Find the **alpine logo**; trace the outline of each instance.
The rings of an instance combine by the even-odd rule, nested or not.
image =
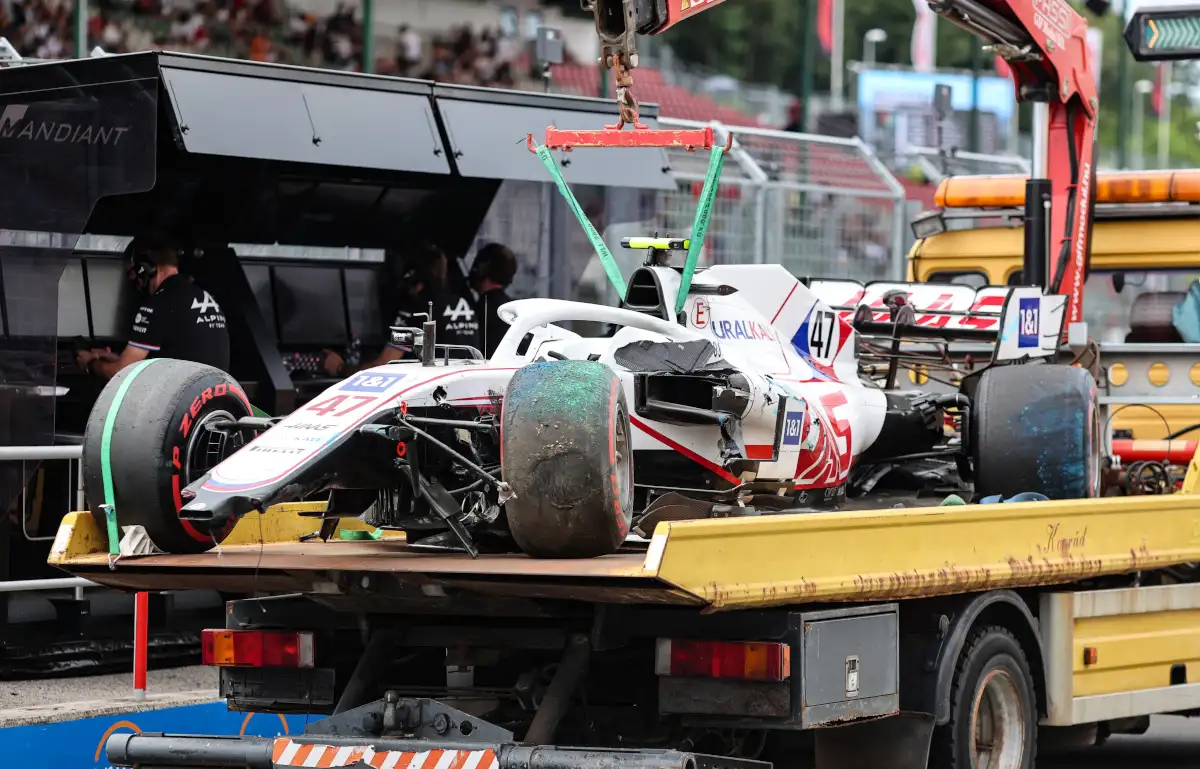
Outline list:
[[[448,305],[444,308],[443,316],[449,318],[452,323],[462,320],[470,320],[474,318],[475,312],[464,297],[460,297],[458,302],[453,309]]]
[[[0,139],[13,139],[61,144],[81,144],[111,146],[117,146],[126,133],[131,130],[129,126],[101,125],[61,121],[39,120],[28,116],[30,105],[20,104],[6,105],[0,115]]]
[[[198,310],[201,316],[210,312],[219,313],[220,309],[219,305],[209,292],[205,291],[202,300],[194,299],[191,305],[192,309]]]

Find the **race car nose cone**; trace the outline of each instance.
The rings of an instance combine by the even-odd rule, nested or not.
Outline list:
[[[200,501],[193,501],[184,505],[181,509],[181,518],[192,520],[205,520],[209,519],[213,516],[213,512],[207,503]]]

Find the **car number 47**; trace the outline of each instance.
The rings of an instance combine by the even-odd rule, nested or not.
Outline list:
[[[814,313],[810,324],[809,350],[812,357],[821,362],[827,362],[834,357],[836,343],[833,337],[837,322],[835,314],[831,311],[823,310]]]
[[[336,395],[322,401],[306,406],[304,410],[313,412],[323,417],[332,414],[334,419],[341,418],[361,409],[377,400],[376,396],[356,395]],[[353,401],[347,407],[342,408],[349,401]]]

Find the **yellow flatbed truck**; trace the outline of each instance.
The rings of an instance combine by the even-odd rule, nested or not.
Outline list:
[[[127,590],[160,590],[201,586],[266,596],[229,602],[226,627],[204,633],[204,662],[220,667],[220,691],[234,711],[323,714],[304,735],[273,740],[114,734],[107,749],[112,765],[191,767],[369,766],[378,769],[474,769],[486,767],[678,767],[855,766],[1032,768],[1039,739],[1093,742],[1112,732],[1141,733],[1152,714],[1200,714],[1200,588],[1196,582],[1200,545],[1200,471],[1193,462],[1183,493],[1164,496],[937,507],[659,523],[648,541],[633,541],[611,557],[567,561],[441,552],[368,532],[299,541],[318,525],[312,502],[246,516],[223,546],[203,554],[109,558],[103,534],[88,512],[67,516],[53,545],[51,562],[73,574]]]

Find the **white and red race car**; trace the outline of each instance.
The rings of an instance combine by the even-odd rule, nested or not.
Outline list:
[[[1099,445],[1095,382],[1084,369],[1053,364],[1062,331],[1064,298],[1029,288],[971,290],[967,287],[798,280],[779,265],[715,266],[695,273],[681,313],[674,313],[683,273],[672,267],[646,266],[633,273],[622,308],[546,299],[515,300],[498,310],[511,327],[492,359],[436,344],[432,329],[395,329],[396,340],[413,344],[420,357],[355,373],[283,419],[255,418],[237,383],[214,369],[176,361],[154,361],[141,373],[127,368],[105,389],[89,422],[84,458],[90,504],[112,503],[121,526],[142,526],[156,546],[169,552],[198,552],[215,546],[241,516],[282,502],[328,498],[327,519],[367,514],[373,523],[406,531],[408,542],[476,551],[517,549],[539,557],[590,557],[611,553],[661,520],[819,511],[847,505],[886,507],[931,494],[1011,495],[1032,490],[1055,499],[1098,495]],[[940,394],[897,387],[895,364],[884,377],[863,368],[860,351],[902,363],[910,339],[936,344],[959,338],[992,342],[992,362]],[[568,322],[599,324],[610,332],[587,338],[567,329]]]

